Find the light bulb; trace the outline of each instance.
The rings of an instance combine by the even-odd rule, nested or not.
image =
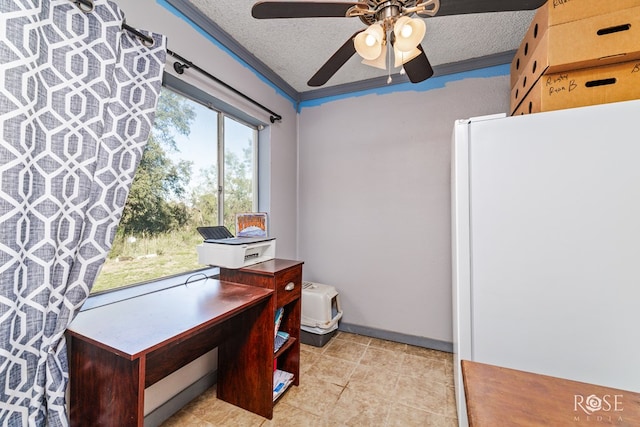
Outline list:
[[[370,47],[371,47],[375,45],[377,41],[375,36],[371,34],[367,34],[365,40],[365,44]]]
[[[413,31],[412,27],[409,25],[404,25],[401,30],[400,32],[402,37],[405,38],[406,38],[410,37]]]

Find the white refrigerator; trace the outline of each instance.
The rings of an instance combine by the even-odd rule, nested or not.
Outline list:
[[[465,359],[632,391],[640,392],[640,101],[625,102],[513,117],[491,116],[457,121],[454,128],[452,162],[452,208],[454,376],[460,426],[467,424],[460,360]]]

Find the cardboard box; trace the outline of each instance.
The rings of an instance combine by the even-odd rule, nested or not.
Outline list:
[[[511,63],[510,70],[510,75],[511,79],[510,83],[511,89],[515,86],[521,74],[521,70],[525,69],[527,64],[540,41],[546,32],[548,25],[549,0],[546,4],[540,7],[537,11]]]
[[[518,79],[521,69],[525,68],[539,41],[549,27],[611,13],[628,8],[640,7],[640,0],[550,0],[538,9],[518,50],[511,64],[511,88],[515,85]]]
[[[569,22],[588,18],[599,15],[606,14],[619,10],[640,6],[640,0],[548,0],[543,7],[548,9],[547,16],[548,27]]]
[[[607,14],[551,27],[539,38],[536,48],[530,55],[526,67],[521,69],[516,83],[511,90],[511,102],[512,110],[517,107],[541,75],[594,67],[640,59],[640,6]]]
[[[518,115],[592,105],[630,100],[635,99],[640,99],[640,60],[611,65],[545,75],[539,79],[520,105],[511,114]]]

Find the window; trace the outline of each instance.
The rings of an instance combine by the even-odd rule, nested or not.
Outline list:
[[[136,173],[110,253],[92,289],[92,294],[112,289],[206,268],[198,263],[195,246],[203,241],[196,227],[224,224],[231,232],[235,233],[235,213],[250,212],[257,210],[257,128],[164,87],[160,97],[153,130]]]

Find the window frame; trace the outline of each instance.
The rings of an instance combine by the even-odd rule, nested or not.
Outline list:
[[[165,72],[163,76],[162,86],[174,92],[208,108],[216,113],[218,122],[217,159],[219,171],[218,178],[218,223],[224,224],[224,186],[225,168],[224,152],[225,148],[224,131],[224,123],[226,117],[251,128],[253,133],[252,162],[252,207],[253,211],[257,211],[259,204],[259,140],[260,132],[263,128],[263,123],[249,114],[218,99],[212,95]],[[213,266],[203,266],[203,268],[149,280],[99,292],[95,294],[90,294],[79,311],[83,311],[114,303],[150,293],[157,292],[177,286],[186,286],[190,283],[217,278],[219,274],[219,267]]]

